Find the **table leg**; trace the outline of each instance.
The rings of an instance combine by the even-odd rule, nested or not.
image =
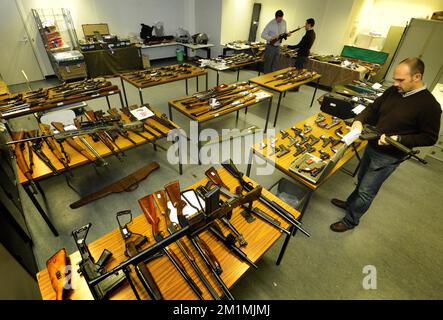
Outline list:
[[[282,92],[280,92],[278,101],[276,113],[274,123],[274,127],[276,126],[278,115],[280,107],[282,96]]]
[[[236,115],[236,123],[238,123],[239,115],[239,110],[237,110]]]
[[[183,172],[182,167],[182,163],[181,144],[180,133],[179,131],[176,141],[177,144],[178,142],[178,152],[179,164],[178,162],[179,169],[179,173],[181,176]]]
[[[210,59],[211,57],[211,49],[209,48],[207,48],[207,59]]]
[[[105,97],[107,102],[108,108],[109,109],[111,109],[110,100],[109,102],[109,97],[107,94]]]
[[[216,85],[219,86],[219,72],[217,69],[216,74]]]
[[[142,89],[140,87],[139,89],[139,94],[141,105],[143,105],[144,104],[143,97]]]
[[[185,90],[187,96],[188,94],[188,80],[186,77],[185,82]]]
[[[198,164],[201,165],[200,156],[201,144],[200,137],[201,125],[199,121],[197,124],[198,128],[197,126],[198,136],[197,134],[198,142]]]
[[[119,95],[121,105],[122,109],[124,106],[124,104],[121,92],[118,93]]]
[[[126,106],[129,106],[128,103],[126,91],[123,78],[120,78],[121,80],[122,87],[125,100]]]
[[[206,73],[205,75],[206,81],[205,79],[206,83],[206,92],[208,89],[208,73]]]
[[[240,68],[238,68],[237,71],[237,82],[239,82],[239,80]]]
[[[349,175],[353,177],[355,177],[360,167],[361,163],[361,158],[354,144],[352,144],[352,147],[356,155],[358,162],[358,164],[354,171],[351,172],[351,171],[343,167],[340,169],[344,172]]]
[[[169,118],[172,122],[173,121],[172,114],[172,108],[171,104],[168,104],[169,114]]]
[[[292,234],[292,236],[294,236],[297,229],[293,226],[291,226],[290,230],[290,234],[286,236],[285,240],[283,244],[276,262],[276,265],[280,265],[288,244]],[[301,214],[298,220],[301,221],[302,218],[304,214],[312,196],[314,190],[310,189],[304,201],[303,206],[300,212]]]
[[[55,236],[59,236],[59,234],[44,210],[41,206],[37,199],[35,197],[32,191],[30,190],[28,185],[23,185],[23,187],[25,191],[31,200],[37,210],[48,226],[49,228]]]
[[[272,96],[269,100],[269,102],[267,114],[265,124],[264,133],[268,132],[267,131],[268,123],[270,115],[270,113],[272,106]]]
[[[246,176],[248,176],[249,178],[250,174],[252,165],[253,157],[253,152],[252,148],[251,148],[248,160],[247,168],[246,172]]]
[[[199,90],[199,81],[197,80],[199,80],[197,75],[196,80],[196,92],[200,91]]]
[[[318,78],[316,84],[314,92],[312,98],[310,105],[310,109],[312,107],[315,96],[319,85],[319,82],[320,78]]]

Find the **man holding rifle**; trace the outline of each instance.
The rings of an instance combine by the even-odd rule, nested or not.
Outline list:
[[[282,39],[280,38],[281,34],[286,36],[284,38],[291,36],[291,33],[287,33],[286,21],[283,18],[283,14],[284,15],[282,10],[277,10],[275,14],[275,19],[271,20],[266,26],[261,35],[262,38],[266,40],[267,44],[264,56],[264,73],[270,73],[276,71],[278,67],[280,53],[279,48],[281,44]]]
[[[361,132],[364,124],[374,125],[380,133],[380,138],[368,142],[360,167],[358,177],[358,184],[346,201],[331,199],[332,204],[346,210],[346,216],[342,220],[331,225],[331,230],[335,232],[342,232],[352,229],[358,225],[361,217],[367,211],[383,183],[399,165],[405,157],[405,153],[395,148],[391,145],[397,142],[408,148],[423,146],[431,146],[437,142],[440,128],[441,107],[435,98],[427,89],[423,81],[424,64],[420,58],[407,58],[398,64],[393,73],[394,84],[362,112],[356,116],[351,128]],[[394,143],[388,142],[393,139]]]
[[[306,32],[299,43],[293,46],[289,45],[288,46],[289,49],[297,49],[297,57],[295,63],[295,67],[298,69],[303,69],[308,59],[309,53],[310,55],[310,50],[315,40],[316,35],[313,29],[316,21],[312,18],[306,19],[305,28]]]

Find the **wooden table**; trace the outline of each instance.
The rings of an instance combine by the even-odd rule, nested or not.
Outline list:
[[[356,155],[359,161],[357,168],[353,172],[345,171],[354,177],[360,165],[360,157],[358,153],[366,146],[367,141],[362,141],[358,147],[349,147],[345,152],[343,156],[327,176],[317,184],[310,182],[297,174],[290,171],[289,168],[296,158],[302,155],[294,156],[295,146],[291,148],[291,152],[279,158],[275,155],[268,155],[271,153],[269,145],[269,141],[262,141],[268,145],[261,150],[260,143],[253,145],[251,148],[246,175],[250,175],[254,155],[264,160],[286,175],[307,188],[307,193],[304,199],[300,219],[302,218],[314,191],[315,191],[328,179],[346,164],[350,160]],[[334,131],[341,126],[345,134],[349,131],[342,119],[340,124],[330,129],[320,128],[315,122],[317,113],[307,119],[292,126],[303,130],[303,125],[306,124],[312,127],[312,131],[305,135],[308,136],[311,134],[318,138],[323,135],[338,138],[335,134]],[[322,148],[323,141],[321,140],[314,146],[317,150],[311,154],[320,158],[319,150],[323,149],[331,155],[332,158],[333,153],[330,148],[330,143],[326,148]],[[282,139],[282,133],[279,132],[275,137],[276,139],[275,146],[282,144],[286,146],[290,141],[287,139]],[[282,258],[290,237],[289,235],[285,240],[277,264],[279,264]],[[322,113],[328,124],[332,122],[332,116]],[[292,136],[294,136],[294,132],[291,127],[284,130]]]
[[[124,81],[129,83],[138,89],[141,104],[143,104],[143,98],[142,91],[143,89],[177,81],[181,80],[185,80],[186,95],[188,95],[188,79],[196,77],[196,90],[199,91],[198,77],[205,75],[206,87],[206,91],[208,88],[208,75],[207,70],[192,65],[191,74],[180,74],[174,77],[164,77],[158,81],[144,84],[138,81],[131,79],[131,75],[132,75],[138,72],[120,74],[120,77],[126,104],[128,106],[126,91]],[[180,66],[179,65],[167,66],[170,67]],[[153,68],[152,71],[156,71]]]
[[[262,97],[237,106],[232,107],[228,108],[224,108],[221,110],[217,110],[199,116],[195,116],[190,113],[194,110],[189,109],[184,106],[181,101],[185,99],[191,97],[183,97],[169,101],[168,103],[169,113],[169,117],[172,121],[172,109],[174,109],[181,113],[190,119],[197,122],[198,136],[200,138],[201,124],[206,122],[220,117],[231,113],[237,111],[237,121],[239,116],[239,110],[251,107],[252,106],[257,105],[265,100],[269,100],[267,115],[265,122],[265,127],[264,132],[266,132],[272,104],[272,94],[261,89],[253,94],[257,94],[262,95]],[[200,155],[201,142],[198,137],[198,151]]]
[[[238,82],[239,80],[240,70],[245,67],[248,66],[261,63],[263,62],[263,58],[255,61],[251,61],[243,63],[233,64],[230,65],[225,68],[218,68],[214,66],[210,65],[207,65],[207,68],[211,69],[215,71],[216,71],[216,84],[218,87],[219,83],[219,72],[221,71],[232,70],[236,70],[237,72],[237,76],[236,81]],[[258,70],[258,76],[260,76],[260,70]]]
[[[314,75],[312,78],[297,82],[288,84],[281,86],[276,86],[279,82],[265,83],[271,80],[276,76],[287,72],[295,68],[291,67],[285,69],[280,70],[250,79],[249,81],[257,84],[271,90],[278,92],[279,96],[276,113],[274,123],[274,127],[276,126],[278,115],[282,97],[284,92],[286,95],[286,91],[297,88],[304,84],[317,80],[314,92],[311,101],[310,106],[311,108],[318,88],[319,79],[321,78],[321,75],[319,74]]]
[[[111,108],[109,100],[109,96],[119,94],[121,106],[123,107],[123,101],[122,97],[121,92],[118,87],[111,84],[107,87],[100,88],[100,92],[88,94],[84,96],[75,98],[68,97],[62,101],[55,103],[42,103],[38,105],[31,107],[11,112],[8,112],[7,110],[0,112],[0,118],[7,120],[31,114],[39,112],[52,111],[55,109],[68,107],[69,105],[80,102],[87,101],[100,98],[105,97],[107,101],[108,108]],[[51,98],[55,93],[53,89],[49,87],[48,97]]]
[[[241,209],[235,208],[230,222],[244,235],[249,244],[241,249],[246,253],[251,260],[255,262],[276,242],[282,233],[259,219],[249,223],[240,215]],[[165,300],[184,300],[197,298],[183,279],[173,267],[167,257],[163,256],[147,264]],[[220,262],[223,269],[221,277],[228,287],[232,287],[249,268],[249,265],[243,262],[234,256],[208,231],[204,231],[200,236],[211,248]],[[114,257],[106,268],[109,270],[127,259],[124,255],[125,245],[117,227],[116,229],[89,244],[89,250],[96,260],[105,248],[111,251]],[[77,272],[77,264],[80,260],[80,255],[78,251],[70,255],[73,270],[71,270],[73,290],[69,298],[75,300],[79,299],[90,300],[92,296],[85,281]],[[55,300],[55,294],[50,283],[48,272],[44,269],[37,273],[38,284],[44,300]],[[128,226],[131,231],[148,236],[150,245],[154,244],[151,228],[142,214],[134,219]],[[184,264],[186,269],[202,291],[204,299],[211,299],[210,294],[182,254],[175,243],[170,246]],[[191,250],[197,260],[197,263],[211,284],[220,295],[222,294],[197,252],[187,238],[182,238]],[[126,283],[113,293],[110,299],[136,299],[129,285]],[[299,217],[300,213],[263,188],[263,194],[271,200],[275,201],[291,213],[295,218]],[[239,184],[229,173],[220,167],[218,171],[223,180],[232,191]],[[289,225],[260,201],[255,201],[253,206],[259,208],[281,222],[281,226],[287,229]],[[131,276],[142,299],[148,299],[148,295],[143,289],[138,279],[131,271]],[[207,182],[206,177],[188,188],[194,188]],[[164,218],[160,218],[160,229],[166,235]],[[245,180],[257,184],[245,176]]]
[[[165,138],[172,129],[165,127],[154,119],[148,119],[147,122],[155,126],[162,135],[162,137],[156,139],[153,135],[144,131],[139,134],[149,139],[149,142],[131,131],[128,131],[129,138],[136,142],[136,145],[124,138],[120,136],[115,140],[115,144],[123,151],[131,149],[152,142],[156,151],[156,141]],[[48,217],[48,216],[36,198],[31,186],[31,181],[27,179],[17,165],[18,180],[30,198],[37,210],[45,221],[55,236],[58,236],[58,232]],[[34,164],[32,178],[35,185],[44,198],[46,198],[43,190],[38,182],[45,179],[52,177],[54,174],[39,157],[34,154]],[[70,168],[72,169],[89,164],[93,163],[66,143],[63,143],[64,150],[71,156]],[[102,158],[106,158],[114,154],[100,141],[94,142],[90,136],[83,136],[88,143],[95,149]],[[49,158],[51,162],[60,173],[64,173],[66,170],[62,164],[52,153],[48,148],[47,144],[43,143],[42,148],[43,153]],[[131,122],[126,115],[121,114],[123,122]],[[24,153],[25,159],[28,159],[28,148],[25,148]],[[182,174],[182,165],[179,161],[179,173]],[[69,182],[69,177],[65,175],[69,187],[72,187]],[[74,140],[79,144],[83,146],[76,136]],[[161,113],[153,109],[158,116],[161,116]],[[173,123],[178,130],[179,126]]]

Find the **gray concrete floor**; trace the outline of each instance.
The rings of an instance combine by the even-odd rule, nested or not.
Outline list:
[[[281,265],[276,267],[275,262],[282,243],[282,238],[258,261],[259,270],[249,270],[238,282],[232,290],[237,299],[442,299],[443,285],[441,271],[443,267],[442,248],[443,223],[441,218],[443,163],[431,158],[426,166],[411,160],[401,165],[384,186],[358,228],[342,234],[331,232],[328,226],[342,217],[344,212],[329,203],[332,197],[345,198],[354,188],[354,179],[340,171],[331,178],[314,194],[302,224],[313,235],[308,238],[299,233],[291,240]],[[63,177],[53,177],[40,182],[46,194],[50,217],[60,233],[59,237],[53,236],[25,194],[22,195],[26,216],[34,241],[34,251],[40,269],[45,268],[45,262],[58,248],[65,247],[70,254],[76,250],[70,231],[89,222],[93,224],[88,237],[89,243],[117,227],[115,212],[130,208],[134,214],[139,213],[137,199],[162,187],[166,183],[178,178],[183,187],[203,177],[205,169],[210,166],[184,165],[184,175],[179,176],[177,166],[168,164],[164,151],[154,152],[150,144],[128,151],[124,163],[109,157],[109,169],[99,169],[99,176],[91,165],[75,169],[73,184],[82,194],[86,194],[122,177],[153,160],[159,162],[161,169],[142,182],[137,190],[130,193],[112,195],[75,210],[69,209],[69,204],[78,199],[77,195],[67,187]],[[299,92],[289,92],[282,102],[277,130],[287,127],[319,111],[317,101],[311,109],[309,105],[314,89],[304,85]],[[263,129],[266,112],[266,105],[251,108],[246,116],[242,111],[237,125],[234,114],[205,124],[202,128],[213,128],[219,131],[223,128],[245,128],[255,124]],[[184,95],[184,81],[144,89],[144,99],[163,112],[167,112],[167,101]],[[365,290],[362,285],[365,275],[362,269],[368,265],[375,266],[377,273],[377,290]],[[257,177],[252,169],[251,176],[266,187],[284,176],[276,171],[272,176]],[[221,73],[220,83],[235,83],[235,72]],[[174,120],[187,131],[189,126],[186,118],[174,112]],[[139,103],[138,94],[133,88],[128,88],[129,103]],[[87,103],[93,108],[106,108],[106,101],[102,99]],[[246,80],[257,75],[252,71],[241,71],[240,80]],[[210,71],[210,86],[215,86],[215,73]],[[277,101],[275,97],[271,115],[273,121]],[[119,100],[113,97],[110,102],[119,108]],[[195,80],[190,80],[190,91],[195,90]],[[200,78],[200,91],[204,88],[204,78]],[[351,170],[356,162],[351,162],[347,165]],[[324,93],[318,90],[317,97]],[[241,170],[245,170],[245,165],[240,165]]]

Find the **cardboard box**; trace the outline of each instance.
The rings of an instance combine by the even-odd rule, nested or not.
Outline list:
[[[59,74],[61,79],[64,80],[74,79],[81,78],[85,78],[87,77],[87,73],[86,64],[83,62],[76,64],[59,66],[58,73]]]

